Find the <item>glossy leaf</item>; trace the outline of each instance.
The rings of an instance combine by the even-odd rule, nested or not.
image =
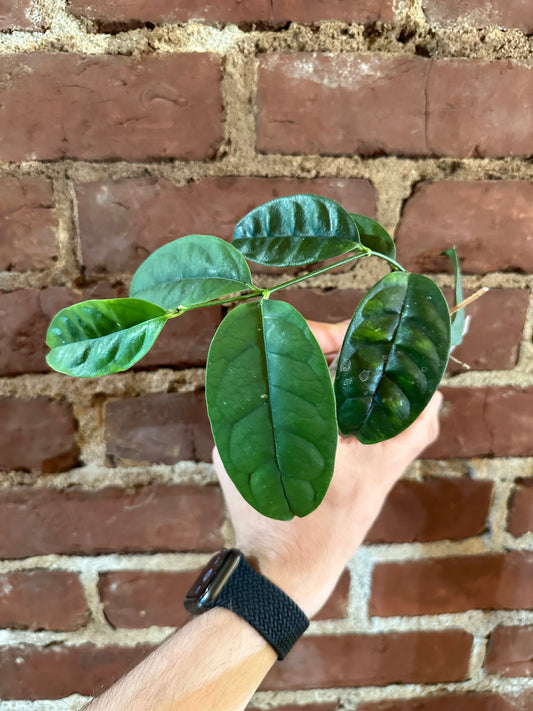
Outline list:
[[[394,271],[382,279],[368,292],[358,307],[348,328],[339,358],[335,383],[339,428],[344,435],[354,435],[365,444],[375,443],[397,435],[412,423],[424,409],[439,384],[447,364],[450,347],[450,320],[448,307],[441,291],[433,281],[421,275]]]
[[[343,254],[358,247],[360,243],[357,228],[347,212],[337,203],[327,198],[314,195],[301,194],[276,199],[256,208],[249,213],[236,225],[232,244],[249,260],[263,264],[282,267],[304,265]]]
[[[51,368],[59,372],[78,377],[90,377],[104,375],[128,369],[148,352],[162,329],[168,317],[164,309],[154,304],[137,299],[122,298],[106,300],[90,300],[62,309],[53,319],[48,330],[46,342],[51,351],[47,356],[47,361]]]
[[[454,299],[454,306],[462,302],[464,298],[463,294],[462,285],[461,272],[458,258],[455,246],[443,252],[451,259],[453,265],[455,282]],[[451,347],[461,345],[465,328],[465,316],[464,309],[460,308],[452,317],[451,328]]]
[[[333,390],[326,361],[304,318],[291,306],[283,301],[266,301],[238,305],[222,322],[212,342],[208,358],[206,378],[206,400],[214,438],[227,472],[244,498],[261,513],[272,518],[287,520],[295,516],[305,516],[317,507],[327,490],[333,470],[337,438],[337,431]]]
[[[251,276],[249,268],[245,260],[238,250],[223,240],[213,236],[201,235],[188,235],[168,243],[151,254],[134,274],[130,289],[130,296],[147,300],[169,310],[184,306],[195,305],[251,288]]]
[[[396,260],[396,247],[394,242],[386,230],[376,221],[366,216],[350,213],[351,217],[355,223],[358,229],[361,243],[373,251]]]

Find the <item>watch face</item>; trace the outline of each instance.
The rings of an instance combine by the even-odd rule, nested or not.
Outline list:
[[[237,566],[241,556],[241,553],[235,549],[223,549],[212,557],[187,594],[184,603],[187,610],[193,614],[197,614],[206,610],[213,603],[223,587]]]

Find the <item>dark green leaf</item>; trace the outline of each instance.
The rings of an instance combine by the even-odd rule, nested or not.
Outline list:
[[[365,444],[375,443],[397,435],[412,423],[424,409],[439,384],[447,364],[450,346],[450,321],[448,307],[441,291],[433,281],[421,275],[394,271],[378,282],[367,294],[358,307],[348,328],[339,358],[335,383],[339,428],[344,435],[354,435]]]
[[[334,465],[337,435],[333,390],[327,365],[319,346],[302,316],[290,305],[281,301],[264,301],[239,305],[223,321],[214,338],[209,352],[206,379],[206,400],[215,442],[229,475],[244,498],[261,513],[276,519],[289,520],[295,515],[304,517],[319,505],[329,485]]]
[[[184,306],[190,306],[199,304],[240,291],[251,288],[251,277],[249,267],[240,252],[223,240],[213,236],[201,235],[188,235],[169,243],[152,253],[134,274],[130,289],[130,296],[147,300],[169,310]]]
[[[454,302],[454,307],[464,300],[463,295],[461,273],[459,262],[455,246],[443,252],[451,259],[453,265],[455,281]],[[451,334],[451,347],[461,345],[463,338],[463,334],[465,326],[465,316],[464,309],[460,308],[452,317]]]
[[[376,221],[366,216],[350,213],[351,217],[355,223],[358,229],[361,243],[373,251],[396,260],[396,248],[394,242],[386,230]]]
[[[158,306],[138,299],[118,299],[86,301],[63,309],[53,319],[48,330],[46,342],[51,351],[47,356],[47,361],[51,368],[59,372],[80,377],[100,376],[128,369],[148,352],[162,329],[168,317],[165,311]]]
[[[303,194],[279,198],[254,209],[243,218],[235,227],[233,244],[249,260],[263,264],[282,267],[303,265],[340,255],[356,248],[360,245],[357,229],[349,214],[337,203],[324,197]]]

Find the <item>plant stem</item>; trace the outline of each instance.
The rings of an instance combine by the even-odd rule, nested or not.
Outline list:
[[[351,262],[363,257],[370,256],[371,250],[351,256],[333,264],[325,266],[300,277],[295,278],[266,290],[270,293],[273,293],[279,290],[298,283],[302,281],[330,270],[334,268]]]
[[[490,289],[487,287],[483,287],[477,291],[469,297],[450,309],[450,314],[452,315],[462,308],[463,308],[477,299]]]
[[[391,258],[361,245],[363,251],[329,265],[327,265],[302,276],[292,279],[268,289],[262,289],[258,287],[254,287],[249,293],[245,293],[238,296],[228,297],[221,299],[214,300],[194,305],[181,307],[170,314],[167,318],[174,318],[192,310],[211,306],[237,302],[251,299],[261,295],[265,298],[269,298],[270,294],[282,289],[296,284],[300,282],[340,266],[347,264],[363,257],[374,256],[382,259],[388,262],[397,269],[405,272],[406,270],[397,262]]]

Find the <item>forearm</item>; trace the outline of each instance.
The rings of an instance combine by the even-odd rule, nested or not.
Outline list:
[[[197,711],[242,711],[276,659],[276,653],[249,624],[230,611],[220,608],[216,608],[194,618],[156,650],[145,660],[104,694],[88,706],[87,711]]]

